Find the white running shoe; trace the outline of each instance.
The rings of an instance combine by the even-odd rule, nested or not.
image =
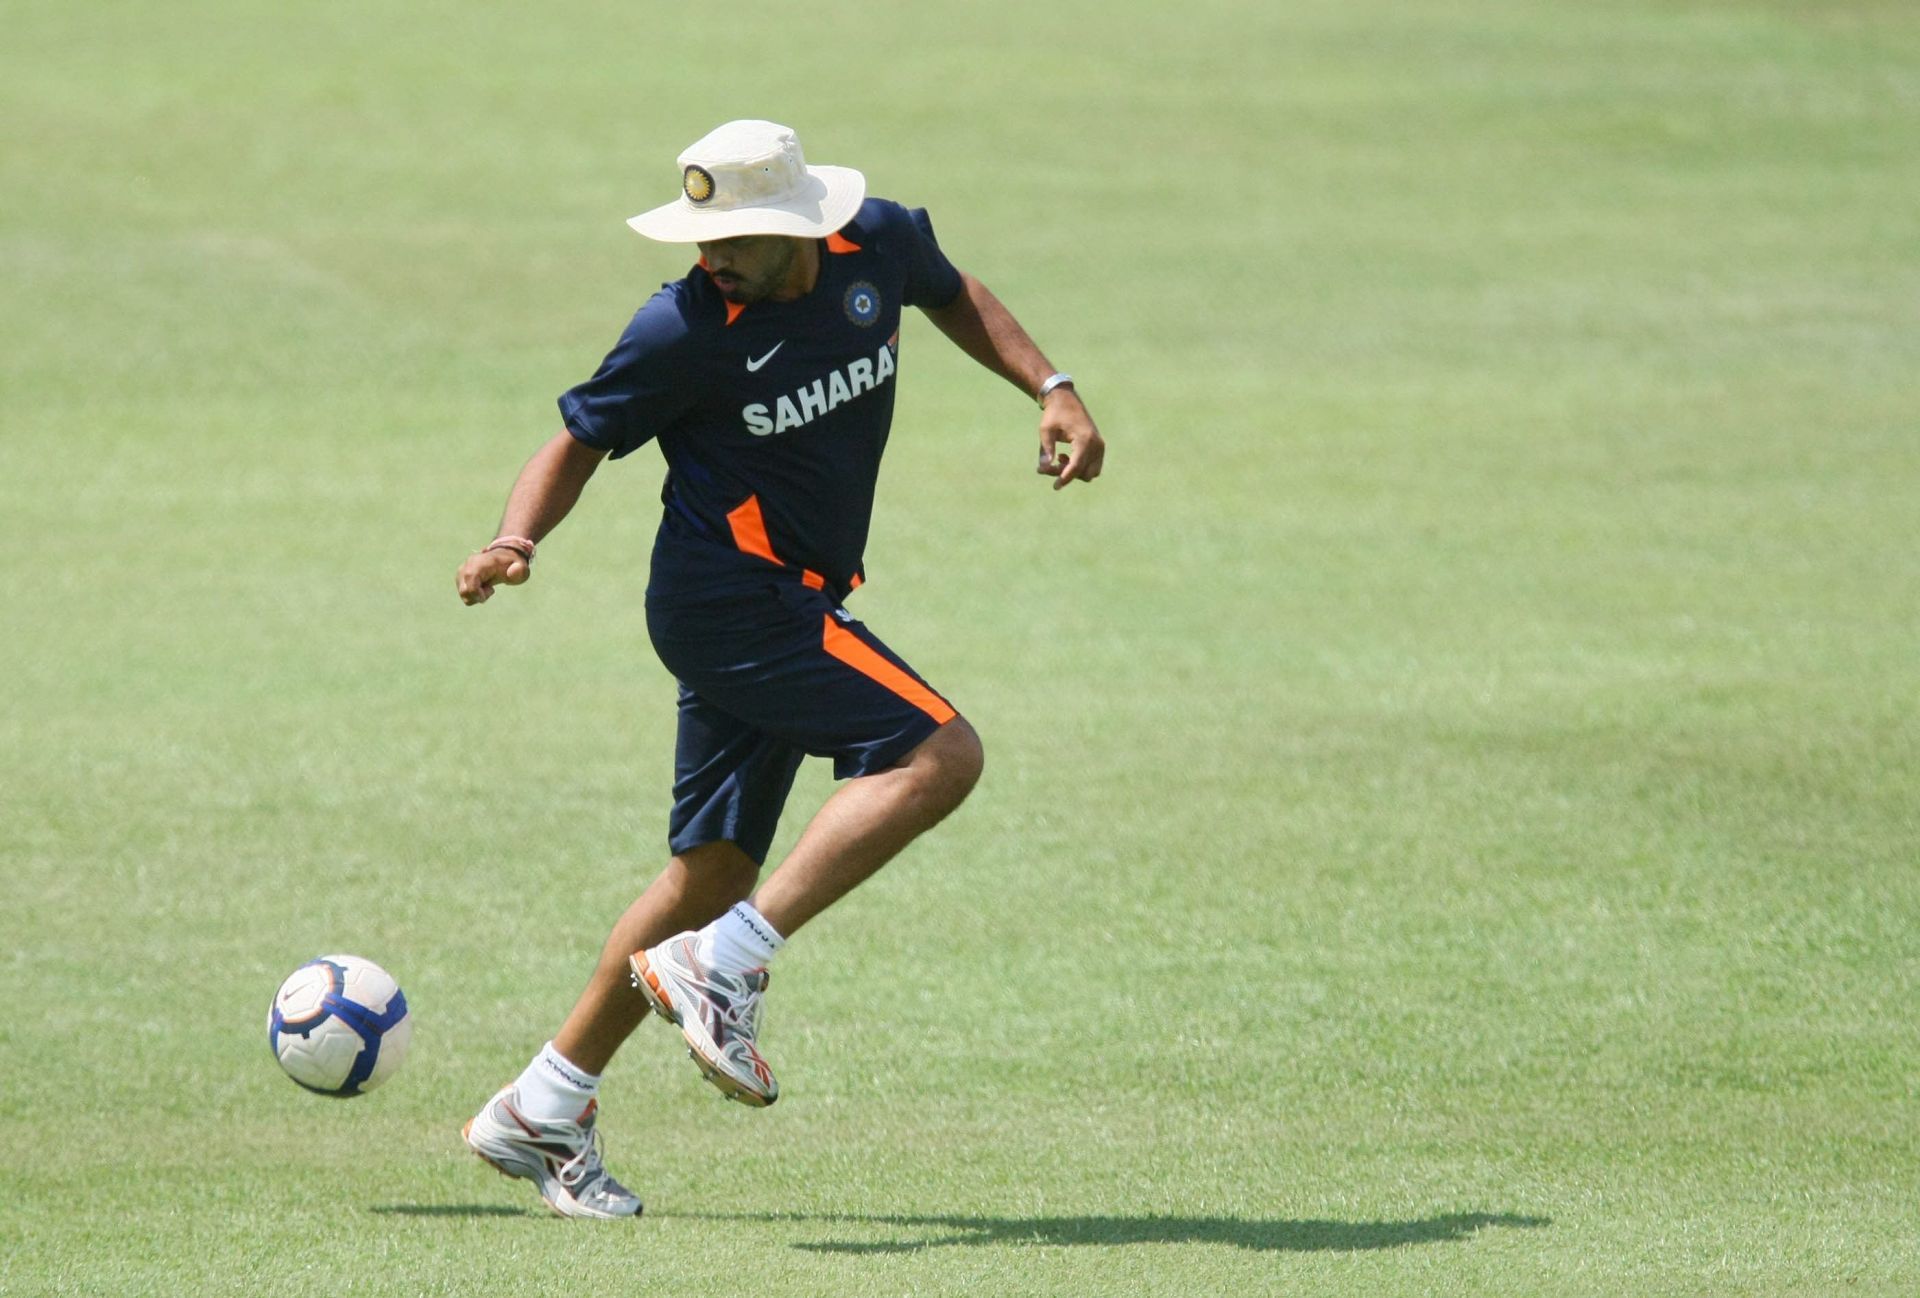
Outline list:
[[[763,968],[737,975],[703,966],[695,956],[695,933],[685,932],[629,957],[633,980],[655,1011],[681,1028],[691,1056],[709,1081],[729,1098],[762,1108],[778,1099],[779,1088],[770,1068],[756,1049],[755,1036],[768,974]]]
[[[536,1121],[521,1113],[514,1085],[502,1089],[462,1130],[467,1144],[476,1154],[506,1176],[534,1180],[546,1204],[560,1216],[613,1219],[639,1216],[642,1211],[642,1201],[608,1174],[602,1162],[595,1125],[598,1100],[592,1101],[576,1120]]]

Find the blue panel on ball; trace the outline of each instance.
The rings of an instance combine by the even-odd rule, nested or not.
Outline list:
[[[325,1001],[333,1015],[351,1026],[365,1043],[342,1085],[335,1091],[329,1093],[344,1098],[358,1095],[361,1087],[377,1065],[383,1033],[407,1013],[403,994],[396,992],[386,1011],[379,1014],[338,994],[329,994]]]
[[[336,1019],[350,1027],[364,1042],[344,1080],[338,1088],[318,1088],[289,1075],[290,1079],[312,1093],[339,1098],[359,1096],[361,1087],[377,1066],[383,1035],[409,1014],[404,994],[397,990],[384,1011],[378,1013],[344,996],[345,970],[335,962],[318,958],[301,967],[319,965],[328,969],[330,985],[315,1013],[300,1020],[287,1020],[276,1003],[270,1011],[269,1046],[278,1059],[280,1037],[283,1033],[305,1038],[326,1022]]]
[[[382,1035],[407,1016],[408,1009],[404,993],[397,989],[385,1012],[373,1017],[372,1021]]]

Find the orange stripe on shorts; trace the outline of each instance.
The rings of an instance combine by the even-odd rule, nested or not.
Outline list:
[[[853,633],[840,626],[830,614],[824,616],[823,646],[827,653],[893,692],[943,725],[957,715],[954,709],[924,684],[883,656]]]

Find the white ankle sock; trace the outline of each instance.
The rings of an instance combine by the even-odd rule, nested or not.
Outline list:
[[[517,1080],[516,1085],[521,1111],[529,1118],[538,1121],[576,1120],[596,1096],[600,1078],[579,1068],[558,1052],[550,1040]]]
[[[766,967],[784,944],[784,939],[749,902],[742,901],[701,930],[696,939],[695,951],[697,958],[710,967],[736,974]]]

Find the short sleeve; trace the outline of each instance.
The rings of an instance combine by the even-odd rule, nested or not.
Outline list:
[[[568,390],[558,400],[564,426],[582,443],[611,452],[613,458],[623,457],[655,438],[691,405],[694,395],[688,384],[682,348],[690,329],[670,284],[640,309],[592,378]]]
[[[899,223],[902,236],[899,240],[906,270],[905,305],[937,309],[951,303],[962,289],[962,277],[938,245],[927,210],[921,209],[900,209],[905,219]]]

